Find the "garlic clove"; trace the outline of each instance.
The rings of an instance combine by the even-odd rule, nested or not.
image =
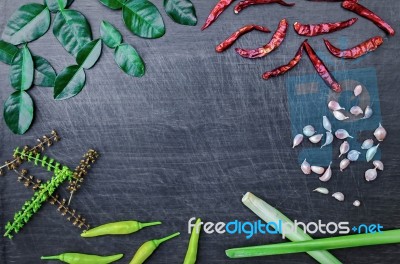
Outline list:
[[[347,157],[348,160],[353,161],[357,161],[361,152],[355,150],[351,150],[348,154]]]
[[[366,119],[370,118],[373,114],[373,111],[371,107],[369,106],[367,106],[364,112],[364,117],[361,119]]]
[[[327,131],[332,132],[332,127],[331,123],[327,117],[328,116],[323,116],[323,126]]]
[[[321,187],[319,187],[314,190],[313,191],[313,192],[317,192],[323,194],[329,194],[329,190],[327,188]]]
[[[326,132],[326,139],[324,145],[321,146],[321,148],[322,148],[329,145],[333,142],[333,134],[330,132]]]
[[[311,169],[310,165],[306,160],[306,158],[301,165],[301,169],[303,173],[307,175],[310,174],[311,174]]]
[[[387,132],[383,126],[379,122],[379,127],[374,131],[374,135],[375,137],[378,141],[382,141],[386,138]]]
[[[362,144],[361,149],[365,150],[369,149],[373,146],[374,142],[372,139],[369,139],[365,140]]]
[[[340,171],[342,172],[349,166],[350,162],[351,161],[347,159],[343,159],[340,163]]]
[[[384,169],[384,166],[382,162],[378,160],[374,160],[373,163],[373,164],[375,167],[377,169],[381,171],[385,170]]]
[[[361,85],[357,85],[354,90],[354,94],[356,97],[360,95],[361,94],[363,89]]]
[[[366,154],[366,158],[367,162],[371,161],[377,152],[378,149],[380,144],[376,145],[378,146],[371,147],[370,150],[369,148]]]
[[[332,176],[332,172],[331,167],[332,162],[330,162],[329,166],[321,177],[319,177],[319,180],[323,182],[326,182],[330,180]]]
[[[303,136],[302,134],[297,134],[299,135],[296,135],[293,141],[293,147],[291,148],[294,148],[300,144],[301,144],[301,141],[302,143],[304,137]]]
[[[328,108],[333,111],[344,110],[346,109],[342,107],[341,107],[339,103],[336,101],[333,100],[328,103]]]
[[[344,114],[340,112],[335,110],[334,112],[333,110],[333,114],[336,119],[340,121],[342,121],[350,118],[344,115]]]
[[[303,134],[308,137],[309,137],[313,136],[316,132],[313,126],[309,125],[308,125],[304,127],[303,130]]]
[[[345,154],[350,150],[350,146],[348,142],[346,141],[345,141],[341,144],[340,149],[340,153],[339,157],[340,157],[344,154]]]
[[[355,207],[359,207],[361,204],[362,203],[358,200],[355,200],[353,203],[353,204]]]
[[[374,169],[370,169],[365,172],[365,177],[366,181],[374,181],[377,177],[377,171],[375,167]]]
[[[350,113],[356,116],[360,115],[364,113],[362,109],[360,109],[362,108],[358,106],[354,106],[350,109]]]
[[[335,136],[339,139],[353,138],[353,137],[349,135],[349,134],[346,130],[342,129],[338,129],[335,133]]]
[[[315,143],[319,143],[321,140],[323,136],[323,134],[318,134],[313,136],[312,136],[309,138],[310,142]]]
[[[344,202],[344,194],[340,192],[337,192],[333,194],[332,197],[333,197],[337,200],[342,202],[343,200]]]
[[[323,167],[317,166],[311,166],[311,171],[317,174],[322,175],[324,173],[325,169]]]

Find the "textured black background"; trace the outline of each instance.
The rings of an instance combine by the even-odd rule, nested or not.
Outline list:
[[[121,72],[114,63],[111,50],[105,47],[101,58],[95,67],[87,72],[87,84],[82,93],[70,100],[55,103],[50,89],[34,87],[29,92],[35,100],[36,116],[32,128],[23,136],[12,135],[0,116],[0,160],[8,160],[14,147],[33,143],[36,137],[57,128],[63,140],[46,153],[73,168],[87,148],[96,148],[102,155],[71,205],[84,215],[92,225],[127,219],[162,220],[165,224],[129,236],[81,239],[79,230],[73,227],[47,203],[12,241],[1,237],[0,263],[40,263],[39,256],[68,252],[84,252],[96,254],[125,253],[126,257],[118,263],[127,263],[141,243],[150,239],[181,230],[182,235],[159,248],[148,263],[181,263],[184,257],[188,241],[187,220],[196,215],[207,221],[256,220],[256,216],[241,204],[241,196],[249,190],[281,210],[291,218],[301,221],[350,221],[354,223],[380,223],[389,229],[400,226],[399,187],[399,73],[399,35],[387,39],[382,48],[365,58],[362,65],[376,68],[383,121],[390,135],[381,148],[386,169],[374,184],[365,184],[363,177],[367,164],[356,164],[341,177],[335,177],[325,186],[343,192],[350,198],[344,203],[338,203],[331,198],[309,193],[312,189],[321,185],[315,177],[302,175],[297,164],[298,149],[290,149],[291,135],[285,79],[291,76],[313,73],[312,66],[307,59],[285,77],[263,82],[260,73],[289,61],[303,39],[296,35],[291,28],[285,41],[278,51],[260,60],[243,60],[232,49],[220,55],[214,52],[215,45],[231,32],[246,23],[263,24],[274,30],[281,18],[286,17],[291,24],[296,20],[306,23],[343,20],[355,16],[341,8],[338,3],[314,3],[298,0],[292,9],[276,5],[253,7],[235,16],[230,7],[207,31],[201,32],[200,27],[216,1],[194,1],[199,19],[199,26],[187,27],[175,24],[163,13],[167,29],[166,36],[156,40],[141,39],[132,35],[123,25],[120,11],[109,10],[95,0],[76,0],[71,8],[81,11],[90,21],[94,37],[98,37],[101,20],[108,20],[120,29],[126,42],[136,47],[146,63],[147,73],[142,79],[131,78]],[[257,235],[248,241],[241,235],[202,235],[198,263],[314,263],[306,254],[292,255],[243,260],[228,260],[224,253],[225,249],[238,246],[281,242],[279,237]],[[10,173],[0,180],[0,232],[4,231],[3,226],[33,193],[16,182],[16,177]],[[399,245],[382,246],[332,251],[344,263],[399,263]],[[75,62],[49,31],[43,38],[28,45],[33,52],[48,59],[58,71]],[[361,18],[354,26],[329,36],[333,43],[341,37],[349,37],[351,47],[370,37],[385,34],[369,21]],[[374,10],[399,30],[400,1],[382,1],[366,0],[361,2]],[[30,1],[1,0],[0,5],[0,28],[4,28],[8,18],[19,6]],[[270,36],[255,31],[238,41],[237,46],[252,47],[261,45],[269,40]],[[0,64],[0,100],[4,101],[12,91],[8,78],[8,66]],[[328,56],[321,37],[309,40],[315,48]],[[331,71],[351,69],[353,64],[339,63],[331,66]],[[364,205],[360,208],[353,208],[351,201],[360,196]],[[48,179],[50,175],[40,170],[32,170],[38,178]],[[161,8],[161,1],[152,1]]]

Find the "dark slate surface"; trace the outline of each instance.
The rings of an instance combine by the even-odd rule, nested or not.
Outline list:
[[[84,215],[92,225],[127,219],[162,220],[165,224],[130,236],[81,239],[79,230],[74,228],[47,203],[12,241],[2,237],[0,263],[40,263],[39,256],[69,251],[103,254],[124,253],[127,257],[117,263],[127,263],[137,248],[145,241],[177,231],[182,231],[181,237],[161,246],[148,263],[181,263],[184,257],[188,240],[187,221],[195,215],[207,221],[254,221],[258,218],[243,206],[240,199],[245,192],[251,191],[281,210],[291,218],[301,221],[348,221],[352,224],[379,223],[388,229],[400,226],[399,163],[399,94],[399,35],[385,39],[386,43],[380,49],[357,62],[345,62],[331,58],[323,45],[321,36],[309,41],[328,62],[331,71],[345,72],[356,69],[354,82],[344,82],[347,89],[351,89],[355,82],[366,77],[376,79],[377,87],[366,87],[379,92],[371,101],[380,101],[380,115],[367,126],[376,126],[381,118],[390,135],[382,146],[382,156],[386,169],[374,183],[368,184],[363,180],[364,171],[372,166],[362,162],[354,164],[344,174],[339,174],[337,161],[338,141],[334,144],[334,178],[323,186],[346,194],[346,203],[340,203],[327,196],[311,194],[312,189],[322,185],[315,176],[305,176],[299,171],[298,162],[301,158],[301,148],[291,150],[292,127],[307,125],[299,120],[310,114],[317,116],[309,122],[318,125],[327,107],[321,101],[327,98],[304,97],[300,108],[291,108],[288,84],[291,79],[301,81],[309,74],[316,83],[319,79],[308,60],[303,60],[299,67],[284,77],[264,82],[259,74],[291,59],[303,39],[290,30],[282,47],[266,58],[255,60],[241,59],[232,49],[222,54],[214,53],[214,46],[231,32],[246,23],[258,23],[275,29],[280,19],[286,17],[291,24],[297,20],[305,23],[344,20],[355,16],[335,3],[315,3],[297,0],[294,9],[276,5],[253,7],[235,16],[230,7],[217,22],[204,32],[199,30],[215,1],[195,1],[200,24],[195,28],[176,25],[163,13],[168,33],[161,39],[147,40],[133,36],[123,25],[120,12],[107,9],[97,1],[77,0],[71,7],[84,13],[92,26],[94,37],[98,37],[100,20],[109,20],[123,32],[125,42],[135,46],[146,62],[147,74],[141,79],[130,78],[122,73],[113,62],[112,52],[106,47],[97,66],[87,72],[87,85],[80,95],[67,101],[55,102],[50,89],[34,87],[29,92],[35,100],[36,117],[32,128],[23,136],[12,135],[1,118],[0,161],[8,159],[14,147],[33,143],[36,137],[56,128],[64,139],[46,153],[73,168],[87,148],[96,148],[102,155],[85,182],[83,188],[73,201],[71,205]],[[315,263],[305,254],[230,261],[225,257],[224,250],[236,246],[263,244],[282,241],[276,236],[257,235],[248,241],[241,235],[202,235],[198,263]],[[0,181],[0,230],[32,193],[16,182],[15,176],[10,173]],[[332,251],[345,263],[398,263],[399,245],[382,246]],[[58,71],[74,62],[49,31],[43,38],[29,45],[34,53],[46,57]],[[328,36],[332,42],[343,47],[350,47],[370,37],[385,34],[369,21],[362,18],[353,27]],[[396,0],[380,1],[366,0],[361,2],[374,10],[399,30],[400,2]],[[0,4],[0,28],[4,28],[8,18],[18,6],[29,1],[2,0]],[[255,32],[244,36],[235,46],[252,47],[268,42],[270,35]],[[12,90],[8,80],[8,66],[0,64],[0,98],[3,103]],[[32,170],[38,178],[47,179],[50,175],[40,170]],[[363,201],[362,208],[355,208],[350,204],[357,198]]]

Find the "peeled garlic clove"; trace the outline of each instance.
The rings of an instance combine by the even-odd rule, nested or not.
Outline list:
[[[375,167],[374,169],[370,169],[365,172],[365,177],[366,181],[374,181],[377,177],[377,171]]]
[[[353,203],[353,204],[355,207],[359,207],[361,204],[362,203],[358,200],[355,200]]]
[[[322,175],[324,173],[325,169],[323,167],[317,166],[311,166],[311,171],[317,174]]]
[[[343,159],[340,163],[340,171],[342,172],[349,166],[350,162],[351,161],[347,159]]]
[[[327,117],[325,116],[323,116],[323,126],[327,131],[332,132],[332,128],[331,123]]]
[[[349,134],[346,130],[342,129],[338,129],[335,133],[335,136],[339,139],[353,138],[353,137],[349,135]]]
[[[319,143],[321,140],[323,136],[323,134],[318,134],[313,136],[312,136],[309,138],[310,142],[315,143]]]
[[[337,200],[340,201],[344,201],[344,194],[340,192],[337,192],[333,194],[332,197],[333,197]]]
[[[374,164],[375,168],[381,171],[385,170],[384,169],[384,166],[382,162],[378,160],[374,160],[376,161],[373,161],[373,166]]]
[[[347,158],[348,160],[353,161],[357,161],[361,152],[359,152],[355,150],[352,150],[348,153]]]
[[[336,119],[340,121],[341,121],[345,120],[350,118],[346,116],[342,113],[338,111],[333,111],[333,114]]]
[[[345,154],[350,150],[350,146],[348,142],[346,141],[345,141],[341,144],[340,149],[340,153],[339,157],[340,157],[344,154]]]
[[[329,190],[327,188],[321,187],[319,187],[314,190],[313,191],[313,192],[317,192],[323,194],[329,194]]]
[[[357,85],[354,90],[354,94],[356,97],[360,95],[361,94],[363,89],[361,85]]]
[[[367,162],[371,161],[375,155],[377,151],[380,144],[376,145],[378,146],[371,147],[370,150],[369,148],[366,154],[366,158]]]
[[[294,148],[300,144],[301,144],[301,143],[303,140],[303,135],[301,134],[297,134],[299,135],[296,135],[293,141],[293,147],[291,148]]]
[[[306,160],[306,158],[301,165],[301,170],[302,170],[304,174],[307,174],[305,175],[311,174],[311,169],[310,165]]]
[[[333,136],[331,132],[326,132],[326,139],[324,145],[321,146],[321,148],[326,147],[324,146],[330,145],[333,141]]]
[[[373,146],[374,142],[372,139],[369,139],[365,140],[362,144],[361,149],[365,150],[368,149],[369,149]]]
[[[341,107],[339,103],[336,101],[333,100],[328,103],[328,108],[333,111],[344,110],[346,109],[342,107]]]
[[[364,112],[364,116],[363,119],[367,119],[371,117],[373,113],[373,111],[370,106],[367,106]]]
[[[354,106],[350,109],[350,113],[356,116],[360,115],[364,113],[362,109],[360,109],[362,108],[358,106]]]
[[[309,125],[308,125],[304,127],[303,130],[303,134],[308,137],[309,137],[313,136],[316,132],[313,126]]]
[[[323,182],[326,182],[330,180],[332,175],[332,173],[331,166],[332,162],[330,162],[329,166],[321,177],[319,177],[319,180]]]
[[[375,130],[374,134],[375,138],[379,141],[383,141],[385,138],[387,134],[387,131],[383,128],[385,127],[382,127],[381,123],[379,123],[379,127]]]

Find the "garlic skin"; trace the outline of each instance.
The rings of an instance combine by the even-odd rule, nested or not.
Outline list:
[[[301,165],[301,169],[303,173],[307,175],[311,174],[311,168],[310,164],[306,161],[306,158]]]
[[[325,169],[323,167],[317,166],[311,166],[311,171],[317,174],[322,175],[324,173]]]
[[[342,129],[338,129],[335,133],[335,136],[339,139],[353,138],[353,137],[349,135],[349,134],[346,130]]]
[[[360,109],[362,108],[358,106],[354,106],[350,109],[350,113],[356,116],[358,116],[364,113],[362,109]]]
[[[349,166],[350,162],[351,161],[347,159],[343,159],[340,163],[340,171],[342,172]]]
[[[326,139],[324,145],[321,146],[321,149],[326,146],[330,145],[333,141],[333,134],[330,132],[326,132]]]
[[[327,117],[328,116],[323,116],[323,126],[327,131],[332,132],[332,127],[331,123]]]
[[[373,111],[371,107],[369,106],[367,106],[364,112],[364,117],[361,119],[366,119],[370,118],[373,114]]]
[[[320,142],[323,136],[323,134],[318,134],[313,136],[312,136],[309,138],[310,142],[311,142],[315,144]]]
[[[332,176],[332,172],[331,167],[332,162],[330,162],[329,166],[321,177],[319,177],[319,180],[323,182],[326,182],[330,180]]]
[[[375,167],[377,169],[381,171],[385,170],[384,169],[384,164],[379,160],[375,160],[374,159],[373,164]]]
[[[344,115],[344,114],[340,112],[335,110],[334,112],[333,110],[333,114],[336,119],[340,121],[342,121],[350,118]]]
[[[344,202],[344,194],[340,192],[337,192],[333,194],[332,197],[333,197],[337,200],[342,202],[343,200]]]
[[[387,134],[387,132],[383,126],[379,122],[379,127],[374,131],[374,135],[377,140],[381,142],[382,141],[386,138]]]
[[[339,103],[336,101],[333,100],[328,103],[328,108],[333,111],[344,110],[346,109],[342,107],[341,107]]]
[[[344,154],[345,154],[350,150],[350,146],[348,142],[346,141],[345,141],[341,144],[340,149],[340,153],[339,157],[340,157]]]
[[[371,161],[377,152],[378,149],[380,144],[376,145],[378,146],[371,147],[370,150],[369,148],[366,154],[366,158],[367,162]]]
[[[304,137],[303,134],[300,134],[296,135],[293,141],[293,145],[292,148],[294,148],[300,144],[301,144],[301,141],[302,143]]]
[[[362,93],[363,89],[361,85],[357,85],[354,90],[354,94],[356,97],[360,95]]]
[[[313,191],[313,192],[317,192],[323,194],[329,194],[329,190],[327,188],[321,187],[319,187],[314,190]]]
[[[347,158],[348,160],[353,161],[357,161],[361,153],[361,152],[354,150],[352,150],[348,153]]]
[[[309,137],[313,136],[316,132],[313,126],[309,125],[308,125],[304,127],[303,130],[303,134],[308,137]]]
[[[361,204],[362,203],[358,200],[355,200],[353,203],[353,204],[355,207],[359,207]]]
[[[365,150],[369,149],[373,146],[374,142],[372,139],[369,139],[365,140],[362,144],[361,149]]]
[[[375,167],[374,169],[370,169],[365,172],[365,177],[366,181],[374,181],[377,177],[377,170]]]

